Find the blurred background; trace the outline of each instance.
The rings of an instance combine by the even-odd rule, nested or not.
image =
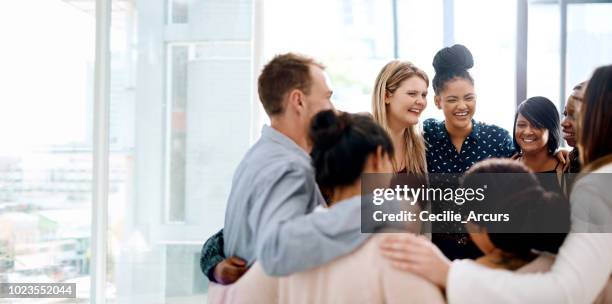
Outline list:
[[[100,207],[93,204],[93,153],[99,143],[94,141],[94,97],[95,79],[96,19],[106,15],[96,11],[96,0],[4,0],[0,2],[0,206],[0,282],[77,282],[77,299],[63,302],[91,302],[95,292],[108,303],[204,303],[208,283],[199,268],[199,252],[204,241],[223,226],[225,205],[235,167],[267,121],[256,95],[255,81],[262,65],[276,54],[291,51],[309,54],[325,64],[331,77],[336,107],[349,112],[369,111],[371,90],[378,72],[386,62],[394,58],[411,61],[433,77],[432,57],[442,47],[462,42],[472,51],[476,62],[472,71],[478,97],[477,119],[511,130],[515,105],[527,96],[544,95],[559,105],[560,112],[572,86],[588,78],[596,66],[612,63],[612,1],[440,0],[110,0],[110,68],[108,128],[102,130],[109,140],[109,152],[101,156],[108,162],[107,201],[101,202],[108,210],[104,234],[92,222]],[[107,261],[102,269],[92,265],[92,238],[106,244],[106,251],[95,253]],[[421,118],[442,118],[442,113],[435,108],[431,89],[428,108]],[[91,285],[95,278],[106,282]]]

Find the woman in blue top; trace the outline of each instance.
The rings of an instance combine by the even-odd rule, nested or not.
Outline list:
[[[426,155],[427,165],[431,183],[446,183],[452,186],[459,182],[455,178],[446,176],[435,176],[430,173],[462,173],[466,171],[475,163],[486,158],[497,157],[511,157],[514,153],[513,141],[508,131],[498,126],[477,122],[472,118],[476,110],[476,95],[474,87],[474,80],[468,71],[474,64],[471,52],[463,45],[457,44],[438,51],[433,60],[435,75],[432,82],[435,95],[434,100],[435,105],[444,112],[445,119],[441,122],[431,118],[424,121],[424,136],[427,150]],[[461,231],[462,226],[448,222],[442,222],[433,224],[434,233],[431,239],[449,259],[478,257],[482,254],[465,233],[446,233],[452,231]],[[435,212],[441,212],[449,207],[458,208],[445,202],[434,202],[431,209]]]
[[[426,159],[429,173],[462,173],[466,171],[475,163],[481,160],[492,157],[511,157],[514,153],[513,142],[509,132],[498,126],[474,121],[473,116],[476,110],[476,94],[474,88],[474,80],[468,71],[474,64],[471,52],[463,45],[458,44],[440,50],[435,56],[433,62],[435,73],[432,83],[435,95],[434,102],[437,108],[443,110],[445,119],[441,122],[431,118],[424,121],[424,136],[427,147]]]

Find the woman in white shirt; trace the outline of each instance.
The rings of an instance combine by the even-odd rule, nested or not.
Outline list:
[[[590,173],[577,180],[570,197],[572,208],[572,231],[565,240],[550,270],[544,273],[524,274],[484,268],[467,261],[460,260],[449,262],[434,245],[423,239],[408,235],[390,237],[382,246],[385,255],[391,259],[393,265],[397,268],[415,273],[446,289],[448,303],[577,303],[606,302],[611,301],[609,288],[604,289],[612,273],[612,209],[612,184],[607,173],[612,173],[612,89],[612,65],[597,68],[586,88],[585,101],[581,107],[578,128],[578,145],[583,166],[583,174]]]

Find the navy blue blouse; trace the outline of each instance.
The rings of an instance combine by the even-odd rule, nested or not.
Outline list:
[[[498,126],[477,122],[472,119],[472,131],[465,140],[461,148],[461,152],[457,152],[444,125],[444,121],[439,121],[431,118],[424,121],[424,137],[427,149],[426,156],[428,171],[430,173],[462,173],[466,171],[475,163],[482,160],[493,157],[511,157],[515,152],[512,139],[508,131]]]

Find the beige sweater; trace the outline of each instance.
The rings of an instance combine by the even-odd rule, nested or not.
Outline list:
[[[278,278],[267,276],[257,261],[250,268],[238,281],[230,285],[220,285],[213,282],[209,282],[208,289],[208,304],[259,304],[278,303]]]
[[[445,303],[443,293],[435,286],[423,279],[412,274],[392,268],[388,260],[382,257],[378,245],[382,235],[376,235],[355,251],[350,254],[311,270],[294,274],[287,277],[271,278],[264,273],[259,264],[255,263],[243,277],[233,285],[223,286],[212,283],[209,286],[208,303],[288,303],[292,304],[311,303]]]
[[[426,281],[412,274],[392,268],[388,260],[382,257],[378,245],[381,235],[376,235],[366,242],[362,247],[350,254],[335,260],[327,264],[309,271],[299,273],[280,279],[279,284],[279,302],[296,304],[303,303],[444,303],[443,295],[438,288]]]

